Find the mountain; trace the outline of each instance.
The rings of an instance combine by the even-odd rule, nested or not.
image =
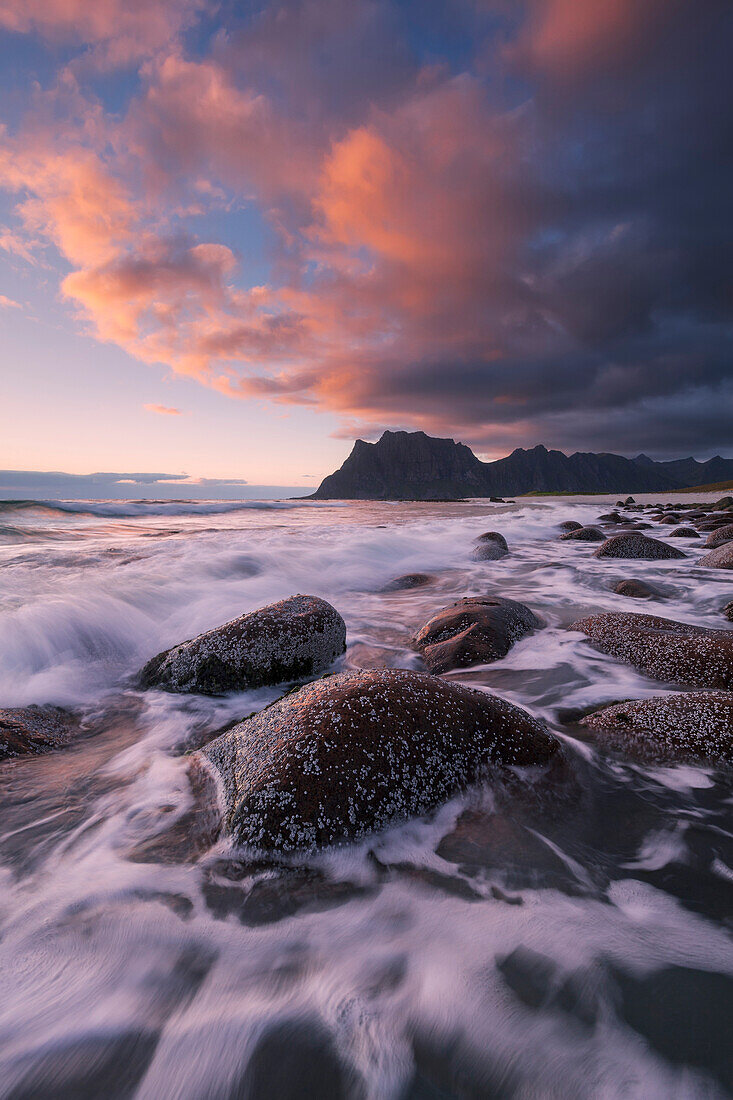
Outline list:
[[[411,499],[416,500],[518,495],[530,492],[621,493],[661,492],[733,478],[733,460],[717,456],[704,463],[690,458],[658,463],[641,453],[635,460],[608,453],[575,453],[571,455],[539,445],[529,450],[519,448],[503,459],[486,463],[480,461],[467,446],[449,439],[432,438],[423,432],[385,431],[376,444],[357,439],[350,455],[336,472],[326,477],[313,495],[313,499]]]

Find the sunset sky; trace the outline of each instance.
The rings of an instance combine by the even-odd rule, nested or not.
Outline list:
[[[355,435],[373,439],[385,428],[419,428],[465,441],[485,458],[533,445],[667,457],[733,455],[733,4],[728,0],[262,0],[0,0],[0,313],[3,423],[0,464],[5,470],[40,471],[115,472],[130,480],[187,474],[212,487],[313,485],[342,462]]]

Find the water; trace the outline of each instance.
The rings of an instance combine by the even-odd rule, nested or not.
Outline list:
[[[615,562],[593,559],[593,544],[557,542],[561,519],[593,522],[611,497],[512,505],[282,502],[73,502],[0,506],[0,706],[51,702],[77,709],[85,726],[83,739],[66,751],[0,763],[0,1097],[139,1097],[148,1100],[288,1096],[345,1096],[415,1100],[444,1097],[717,1097],[731,1094],[733,862],[729,773],[702,766],[641,764],[601,751],[568,718],[582,708],[666,689],[592,649],[566,626],[592,608],[641,610],[724,628],[721,607],[733,597],[726,573],[694,568],[702,547],[674,539],[689,555],[685,561]],[[268,689],[217,699],[136,692],[130,677],[153,653],[249,610],[299,591],[325,597],[341,611],[349,631],[344,666],[420,667],[408,637],[433,612],[463,596],[488,592],[525,601],[548,625],[494,665],[450,675],[490,689],[542,717],[565,740],[574,780],[558,791],[523,777],[512,788],[494,782],[454,800],[429,818],[407,822],[363,842],[274,866],[220,844],[194,861],[185,847],[155,840],[173,823],[183,837],[190,800],[184,753],[226,723],[265,705],[280,693]],[[472,538],[488,528],[504,533],[512,553],[499,562],[471,562]],[[628,601],[610,591],[614,582],[632,575],[665,585],[664,601]],[[399,573],[432,573],[433,584],[406,592],[378,591]]]

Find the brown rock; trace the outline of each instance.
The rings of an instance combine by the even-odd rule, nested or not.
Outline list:
[[[305,686],[224,733],[197,755],[221,780],[224,824],[236,841],[271,850],[295,850],[362,835],[398,819],[425,812],[486,775],[494,766],[548,764],[560,750],[559,742],[533,716],[493,696],[425,674],[393,669],[336,674]]]
[[[576,530],[570,531],[560,536],[560,541],[584,541],[601,542],[605,540],[605,535],[598,527],[586,526]]]
[[[438,674],[452,669],[493,662],[504,656],[516,641],[543,624],[528,607],[518,602],[497,597],[471,597],[463,599],[436,614],[418,631],[413,640],[413,647],[421,654],[426,665],[432,673]]]
[[[719,527],[711,532],[708,536],[704,545],[709,548],[716,548],[729,542],[733,541],[733,522]]]
[[[583,525],[576,521],[572,520],[567,520],[560,523],[559,526],[561,530],[568,532],[576,531],[581,529]]]
[[[434,576],[422,573],[412,573],[399,576],[387,583],[380,591],[384,593],[407,591],[433,583],[435,579]]]
[[[34,755],[67,746],[79,731],[78,722],[72,713],[64,709],[52,706],[32,706],[20,708],[0,708],[0,760],[25,755]]]
[[[733,622],[733,602],[729,602],[724,608],[723,613],[729,621]]]
[[[284,682],[316,674],[327,668],[345,649],[345,624],[339,613],[327,602],[317,597],[298,595],[249,613],[159,654],[148,662],[141,671],[139,679],[143,688],[155,687],[166,691],[216,694]]]
[[[660,540],[654,539],[639,533],[634,532],[615,535],[608,539],[594,552],[594,556],[600,558],[618,558],[651,560],[684,558],[685,554],[676,548],[668,545]]]
[[[626,612],[594,614],[575,623],[569,628],[585,633],[595,648],[635,667],[655,679],[703,687],[729,689],[733,687],[733,631],[714,630],[655,616]]]
[[[729,569],[733,569],[733,542],[728,542],[712,550],[698,561],[697,565],[709,568]]]
[[[641,599],[650,598],[661,598],[664,594],[659,588],[642,580],[633,578],[631,578],[618,582],[614,587],[613,592],[631,598],[637,598]]]
[[[669,537],[690,538],[699,538],[700,536],[698,532],[694,528],[687,526],[682,526],[677,528],[669,533]]]
[[[595,712],[581,720],[581,725],[598,732],[610,744],[639,755],[677,759],[703,759],[718,763],[733,763],[733,692],[711,691],[676,693],[614,705]]]

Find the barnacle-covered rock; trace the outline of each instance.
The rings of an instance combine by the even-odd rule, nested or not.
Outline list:
[[[38,706],[32,705],[24,708],[0,708],[0,760],[25,755],[40,753],[67,746],[79,730],[78,723],[71,712],[54,706]]]
[[[275,684],[318,674],[327,668],[345,649],[346,628],[342,617],[331,605],[318,597],[297,595],[247,614],[163,652],[150,660],[140,672],[140,685],[145,688],[156,687],[168,691],[213,694]]]
[[[717,763],[733,763],[733,692],[708,691],[675,693],[613,705],[595,712],[582,719],[581,724],[599,733],[610,745],[646,758],[701,759]]]
[[[705,547],[713,549],[733,541],[733,523],[729,523],[718,527],[709,534],[705,542]]]
[[[603,542],[606,539],[604,534],[598,527],[592,526],[585,526],[578,529],[568,531],[559,537],[561,541]]]
[[[709,568],[733,569],[733,542],[728,542],[717,547],[698,560],[697,565]]]
[[[576,622],[569,628],[585,633],[595,648],[639,669],[651,677],[663,681],[703,687],[733,689],[733,631],[716,630],[649,615],[627,612],[612,612],[593,615]]]
[[[270,850],[294,850],[359,836],[406,816],[424,813],[500,765],[543,765],[553,759],[561,746],[540,721],[515,706],[489,694],[422,673],[393,669],[373,669],[339,674],[308,684],[229,730],[202,750],[199,757],[213,770],[220,784],[224,824],[237,841]]]
[[[568,532],[576,531],[581,529],[583,525],[577,521],[573,520],[567,520],[563,521],[558,525],[561,530]]]
[[[661,541],[635,532],[618,534],[609,538],[594,552],[594,556],[600,558],[618,558],[652,560],[684,558],[686,555],[680,550]]]
[[[544,624],[522,603],[498,597],[466,597],[436,614],[418,631],[413,640],[413,646],[421,655],[428,669],[433,673],[438,674],[452,669],[493,662],[505,656],[517,640]]]

